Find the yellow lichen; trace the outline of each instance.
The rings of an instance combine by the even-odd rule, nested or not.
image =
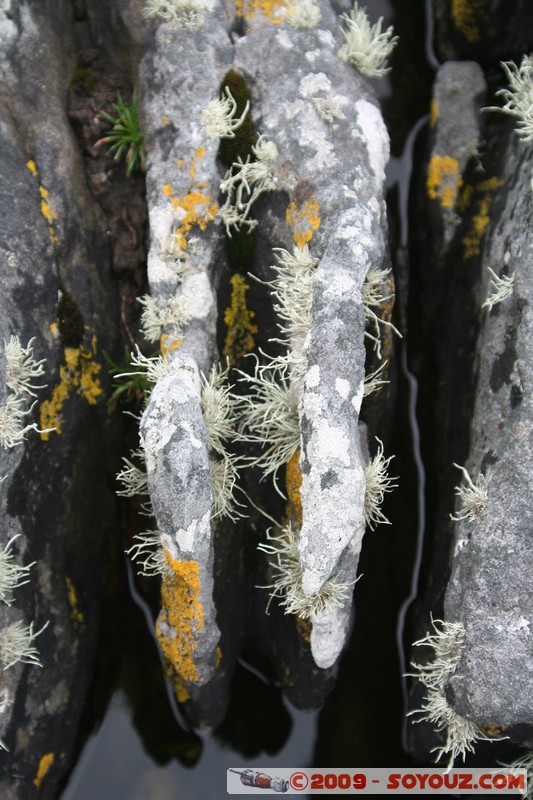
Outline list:
[[[300,529],[302,525],[302,509],[301,494],[302,476],[300,462],[300,449],[298,448],[287,464],[286,468],[286,472],[287,508],[287,517],[296,528]]]
[[[215,664],[215,668],[218,669],[222,661],[222,650],[220,646],[217,646],[215,650],[216,660]]]
[[[73,582],[67,575],[65,578],[69,603],[71,610],[71,619],[83,627],[85,621],[84,615],[79,608],[77,594]]]
[[[223,357],[228,358],[231,365],[236,364],[243,356],[252,351],[255,345],[254,337],[258,330],[257,326],[252,321],[256,313],[248,309],[246,301],[246,293],[249,287],[242,275],[234,274],[230,280],[232,286],[231,305],[225,310],[224,319],[227,329],[223,350]]]
[[[479,255],[481,251],[481,240],[489,223],[490,219],[489,213],[492,203],[494,191],[502,184],[502,180],[496,177],[494,177],[481,182],[475,189],[476,194],[481,192],[481,197],[475,201],[476,205],[475,213],[472,216],[469,230],[463,239],[464,253],[465,259]],[[471,202],[472,194],[468,194],[468,205]],[[462,201],[466,204],[466,198]]]
[[[236,15],[247,20],[251,20],[259,13],[269,22],[273,24],[279,24],[284,21],[288,5],[287,0],[235,0],[235,7]]]
[[[160,347],[161,355],[166,359],[169,353],[174,351],[182,345],[184,340],[176,340],[172,337],[166,334],[162,334],[160,338]]]
[[[179,702],[184,702],[188,697],[187,685],[198,681],[199,677],[194,659],[200,633],[204,626],[204,613],[200,598],[201,583],[200,578],[200,565],[195,561],[182,561],[175,559],[166,550],[166,559],[170,568],[164,576],[161,591],[161,611],[157,626],[156,635],[167,664],[171,668],[175,679],[174,684]]]
[[[43,430],[54,428],[57,434],[61,434],[63,405],[72,394],[76,394],[84,398],[90,405],[94,405],[102,394],[102,389],[98,375],[101,370],[101,365],[95,359],[97,348],[96,336],[93,336],[90,349],[86,351],[83,346],[76,348],[68,347],[64,349],[64,364],[59,367],[60,377],[59,382],[53,390],[51,398],[43,402],[40,407],[40,425]],[[43,432],[40,437],[44,440],[48,440],[50,433]]]
[[[172,185],[166,184],[164,185],[163,186],[163,194],[166,196],[170,196],[173,194],[173,190],[171,186]]]
[[[174,210],[178,216],[180,222],[179,227],[174,231],[175,244],[183,249],[187,248],[187,237],[194,226],[197,226],[200,230],[204,230],[209,222],[213,220],[218,211],[218,206],[213,200],[210,194],[193,190],[192,189],[189,193],[180,197],[171,197],[171,203]]]
[[[34,785],[40,791],[41,785],[49,770],[53,764],[55,760],[55,754],[51,752],[41,757],[36,776],[33,781]]]
[[[454,207],[460,187],[462,186],[462,178],[460,174],[458,160],[450,156],[435,154],[431,159],[428,169],[427,184],[426,183],[428,195],[431,199],[439,199],[442,207],[450,209]]]
[[[430,105],[430,127],[434,127],[438,120],[440,111],[439,106],[439,101],[433,98]]]
[[[169,117],[166,115],[164,115],[162,121],[165,126],[169,125],[170,121]]]
[[[456,28],[469,43],[477,43],[481,38],[479,26],[483,16],[481,3],[477,0],[451,0],[451,15]]]
[[[311,636],[311,625],[309,621],[303,619],[298,615],[296,615],[296,627],[298,632],[307,644],[310,644]]]
[[[40,206],[41,212],[48,225],[48,231],[51,242],[55,245],[59,240],[54,227],[53,222],[57,219],[58,215],[54,210],[49,202],[49,192],[41,183],[39,186],[39,191],[41,199]],[[25,165],[34,177],[38,177],[38,171],[35,161],[29,160]]]
[[[292,228],[294,241],[298,247],[303,248],[305,244],[309,242],[320,225],[319,204],[313,195],[299,206],[297,206],[296,202],[292,201],[286,211],[286,222]]]
[[[483,723],[479,726],[485,735],[491,738],[499,738],[504,734],[508,727],[506,724]]]

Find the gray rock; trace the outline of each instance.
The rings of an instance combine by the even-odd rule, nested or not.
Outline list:
[[[365,322],[361,294],[363,281],[369,268],[382,269],[386,264],[383,192],[384,169],[388,156],[388,136],[371,90],[352,68],[338,58],[339,36],[337,21],[328,3],[321,3],[322,18],[316,29],[295,29],[286,22],[275,26],[263,24],[259,14],[251,21],[246,35],[237,41],[235,66],[250,80],[258,131],[277,146],[279,155],[271,166],[276,188],[273,199],[267,194],[260,207],[259,237],[271,246],[291,248],[308,242],[311,254],[319,259],[314,281],[312,322],[304,346],[308,364],[300,400],[301,455],[303,521],[300,538],[300,553],[303,570],[302,589],[307,596],[315,596],[328,579],[340,580],[342,554],[350,551],[351,574],[355,574],[364,528],[363,515],[365,484],[357,419],[363,395]],[[311,644],[316,663],[324,669],[334,664],[342,648],[347,627],[347,608],[329,612],[313,622]]]
[[[502,203],[488,235],[483,252],[483,277],[480,295],[480,305],[495,294],[495,280],[488,269],[500,277],[515,277],[512,293],[489,310],[487,306],[477,350],[479,369],[469,455],[465,465],[474,484],[479,485],[480,475],[489,476],[486,507],[476,516],[455,523],[453,566],[445,601],[446,619],[461,621],[466,629],[467,643],[465,654],[449,684],[453,692],[453,705],[459,713],[479,724],[487,722],[512,726],[533,724],[533,659],[531,647],[531,633],[533,622],[533,596],[528,576],[533,574],[533,550],[531,546],[532,511],[530,505],[533,475],[532,403],[533,321],[529,300],[533,289],[530,266],[533,244],[529,221],[532,210],[530,175],[532,148],[512,134],[503,169]],[[465,501],[458,498],[456,513],[465,509]]]
[[[486,86],[482,70],[476,62],[447,62],[440,67],[434,84],[430,125],[435,128],[426,186],[428,196],[433,202],[439,226],[442,230],[442,248],[448,249],[460,222],[456,207],[459,199],[467,164],[472,159],[479,158],[480,138],[480,110],[483,105]],[[435,242],[435,249],[439,251],[439,244]]]
[[[0,737],[10,750],[2,755],[0,794],[14,798],[28,797],[39,784],[41,798],[55,798],[58,783],[68,770],[90,686],[99,639],[103,590],[102,555],[115,521],[113,477],[118,431],[111,428],[105,407],[106,383],[101,349],[112,351],[116,344],[115,322],[118,312],[114,289],[109,278],[109,255],[104,218],[87,191],[82,161],[63,107],[69,78],[75,64],[70,37],[69,5],[3,3],[0,24],[2,40],[0,106],[0,136],[2,241],[0,247],[0,348],[14,335],[25,348],[32,337],[34,359],[46,359],[44,374],[31,382],[47,387],[24,399],[27,410],[37,400],[23,424],[57,428],[44,442],[35,430],[27,430],[25,441],[11,448],[0,447],[1,550],[14,535],[21,535],[12,543],[13,562],[20,567],[35,562],[29,571],[29,582],[12,592],[12,605],[0,605],[0,635],[5,646],[6,627],[18,622],[26,629],[31,625],[42,668],[19,662],[0,672]],[[6,399],[5,374],[2,369],[1,397]]]

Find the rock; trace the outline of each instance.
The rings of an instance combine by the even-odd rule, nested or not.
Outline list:
[[[319,260],[314,277],[312,322],[302,349],[308,362],[299,402],[302,483],[301,496],[303,518],[299,546],[302,571],[302,592],[309,597],[318,596],[326,581],[353,583],[355,579],[358,555],[364,530],[365,477],[357,419],[363,395],[365,315],[362,302],[362,286],[368,270],[387,267],[383,194],[384,167],[388,157],[388,137],[372,92],[354,70],[336,56],[340,43],[338,26],[329,4],[321,3],[321,21],[315,29],[296,29],[286,22],[271,25],[258,14],[249,21],[246,35],[237,40],[235,66],[250,82],[259,132],[279,151],[270,168],[276,191],[265,195],[258,206],[259,224],[256,269],[261,276],[268,275],[272,247],[283,247],[288,251],[308,244],[310,254]],[[323,669],[331,667],[339,656],[346,637],[351,601],[317,616],[312,622],[311,647],[316,664]],[[282,82],[276,79],[281,73],[289,78]]]
[[[480,110],[484,104],[485,82],[481,68],[474,62],[446,62],[438,71],[434,86],[431,108],[430,125],[434,132],[425,190],[438,219],[436,223],[437,230],[442,230],[442,242],[434,242],[435,253],[442,253],[449,248],[460,220],[456,210],[468,162],[480,157]]]
[[[527,401],[527,377],[531,358],[526,298],[530,289],[521,267],[531,248],[529,232],[530,196],[529,176],[530,148],[511,131],[485,123],[480,135],[488,144],[456,173],[456,196],[449,210],[457,219],[445,234],[433,215],[433,235],[424,239],[426,258],[413,308],[418,306],[426,343],[418,370],[434,409],[431,423],[424,419],[429,491],[427,532],[431,540],[431,567],[418,610],[417,639],[429,631],[434,643],[427,642],[424,656],[417,648],[408,655],[420,680],[414,683],[410,704],[425,721],[441,700],[446,704],[446,721],[442,710],[428,724],[412,726],[410,749],[417,759],[427,760],[433,750],[454,760],[470,746],[483,748],[477,741],[505,737],[526,747],[531,739],[531,666],[527,643],[533,605],[522,575],[530,568],[531,551],[526,544],[529,516],[526,498],[530,490],[530,470],[526,430],[531,411]],[[450,63],[440,69],[435,92],[448,101],[445,123],[439,110],[434,135],[444,154],[455,143],[473,141],[476,135],[463,106],[478,97],[481,88],[478,68]],[[434,676],[439,662],[438,645],[455,637],[433,686],[427,676]],[[435,733],[439,719],[447,742],[438,750],[443,737]],[[457,86],[457,94],[441,92],[445,84]],[[439,621],[430,629],[429,616]],[[436,148],[433,144],[429,175]]]
[[[532,14],[530,5],[524,0],[455,0],[448,4],[433,2],[433,12],[435,16],[435,44],[437,55],[444,61],[448,60],[473,59],[485,66],[491,66],[495,61],[508,59],[510,53],[521,53],[529,51],[530,45],[523,33],[531,30]]]
[[[531,372],[533,367],[532,324],[528,300],[533,289],[528,263],[533,247],[529,221],[532,203],[530,182],[531,146],[522,142],[512,132],[504,160],[497,218],[492,221],[483,252],[483,274],[479,302],[495,304],[486,308],[476,354],[479,366],[469,454],[464,466],[480,493],[480,506],[472,508],[473,493],[458,495],[455,512],[460,518],[455,523],[452,571],[445,598],[445,619],[462,621],[466,631],[467,643],[466,651],[449,683],[453,705],[457,712],[478,724],[489,723],[508,726],[511,737],[513,726],[529,726],[529,737],[532,733],[533,661],[530,648],[533,619],[533,599],[525,576],[533,571],[533,551],[530,545],[533,444],[531,440]],[[494,299],[502,280],[507,282],[508,296],[498,302]],[[468,486],[468,480],[458,472],[457,486]],[[517,741],[524,742],[526,738],[522,729]],[[488,483],[484,491],[482,475]]]
[[[115,526],[116,502],[113,489],[119,427],[110,425],[105,404],[107,384],[102,352],[115,350],[118,307],[115,290],[109,276],[109,255],[104,218],[87,191],[82,161],[64,109],[68,79],[74,67],[68,5],[12,4],[0,22],[4,42],[1,55],[0,130],[3,235],[0,253],[1,282],[0,350],[16,336],[24,349],[30,341],[35,363],[43,360],[43,373],[30,382],[40,388],[21,394],[26,412],[23,426],[33,426],[14,447],[0,447],[0,513],[2,520],[1,550],[15,535],[10,551],[17,567],[30,565],[26,584],[12,591],[12,605],[0,607],[0,633],[5,647],[8,627],[18,623],[33,639],[26,643],[34,653],[1,672],[0,736],[9,751],[2,756],[0,794],[14,798],[55,797],[58,782],[67,774],[90,687],[98,644],[104,583],[102,560]],[[0,394],[4,399],[14,391],[5,385],[6,372],[3,368]],[[39,435],[35,428],[56,430]]]

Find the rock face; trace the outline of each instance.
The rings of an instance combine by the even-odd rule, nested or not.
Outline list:
[[[429,300],[425,322],[432,368],[434,414],[433,453],[427,462],[438,500],[431,509],[430,526],[434,536],[431,580],[427,581],[420,634],[430,629],[432,654],[410,653],[416,673],[426,688],[425,700],[416,682],[411,704],[426,721],[440,695],[447,705],[448,721],[441,727],[447,738],[442,752],[453,758],[465,753],[465,743],[508,735],[512,741],[527,747],[531,739],[531,662],[530,633],[533,611],[532,593],[522,577],[531,570],[529,495],[531,476],[529,437],[531,410],[526,389],[531,360],[530,327],[525,299],[531,291],[523,269],[531,249],[529,222],[531,198],[528,169],[531,158],[531,144],[520,141],[511,128],[476,122],[476,105],[483,104],[483,82],[477,64],[447,62],[440,70],[435,83],[433,129],[425,185],[433,228],[430,239],[430,263],[420,281],[421,295]],[[423,759],[441,738],[417,724],[412,731],[412,751]],[[435,679],[439,649],[448,641],[446,668]],[[430,615],[443,620],[432,633],[428,620]],[[481,138],[488,144],[479,150]]]
[[[477,723],[490,722],[512,726],[533,724],[533,662],[531,656],[531,633],[533,622],[533,597],[525,575],[531,574],[533,563],[530,535],[532,523],[529,501],[532,479],[531,405],[532,321],[528,301],[532,288],[528,265],[533,246],[529,222],[532,204],[528,166],[532,155],[531,145],[520,142],[513,132],[505,154],[498,217],[491,226],[483,251],[483,272],[479,304],[495,302],[490,309],[486,306],[477,352],[479,368],[469,456],[465,465],[474,485],[487,484],[479,510],[455,522],[452,570],[444,604],[446,619],[463,621],[467,636],[467,651],[450,681],[454,706],[460,714]],[[497,285],[503,278],[513,282],[508,295],[497,303]],[[459,496],[455,513],[469,507],[470,499]]]
[[[212,726],[221,719],[224,705],[213,701],[213,692],[221,699],[238,651],[233,632],[246,625],[238,609],[225,631],[219,628],[213,594],[215,575],[225,571],[222,560],[229,554],[219,543],[214,558],[217,521],[210,513],[209,430],[202,430],[199,372],[206,374],[218,357],[216,344],[217,296],[230,270],[224,248],[224,227],[230,240],[243,229],[257,227],[251,269],[262,281],[272,281],[273,248],[308,254],[316,266],[308,301],[313,313],[307,328],[285,342],[290,354],[300,349],[299,375],[267,360],[275,390],[287,386],[299,407],[295,419],[301,455],[296,470],[296,529],[302,601],[318,599],[328,581],[346,587],[341,602],[322,605],[290,658],[291,681],[301,705],[314,705],[331,678],[328,672],[341,652],[348,630],[353,586],[364,528],[365,480],[358,416],[364,392],[365,320],[362,292],[367,271],[387,268],[383,195],[384,168],[388,155],[388,137],[372,93],[355,71],[336,56],[341,42],[337,19],[328,3],[321,3],[319,25],[299,29],[285,18],[286,10],[250,7],[226,18],[221,6],[210,7],[191,24],[183,18],[140,22],[137,6],[118,3],[118,8],[133,39],[147,47],[140,64],[140,99],[148,154],[147,193],[151,235],[148,269],[151,299],[145,301],[145,331],[156,302],[156,325],[148,332],[154,341],[163,333],[162,348],[170,370],[156,385],[141,423],[141,440],[146,459],[148,487],[162,546],[173,565],[175,586],[172,592],[164,575],[158,635],[180,699],[191,698],[190,713],[197,723]],[[223,177],[216,159],[219,141],[210,137],[205,115],[231,68],[248,85],[257,137],[255,147]],[[199,612],[187,633],[168,620],[180,616],[164,602],[176,603],[178,583]],[[314,674],[308,693],[301,688],[303,674]],[[230,42],[230,25],[240,26],[243,34]],[[245,279],[238,271],[231,279],[234,288]],[[280,86],[277,75],[286,74],[290,78]],[[236,533],[224,530],[229,543]],[[193,447],[194,460],[183,455]],[[256,612],[262,617],[266,598]],[[314,667],[308,662],[309,641]]]
[[[11,797],[55,797],[57,783],[70,767],[75,738],[93,676],[104,584],[101,563],[116,522],[113,477],[117,440],[108,423],[105,402],[108,385],[101,351],[115,349],[118,306],[109,273],[109,252],[104,219],[87,192],[82,162],[64,107],[68,78],[75,64],[71,48],[68,5],[10,4],[8,13],[1,12],[0,160],[2,169],[0,271],[1,275],[0,346],[2,353],[2,403],[18,398],[25,413],[17,429],[30,428],[15,443],[3,440],[0,449],[0,486],[1,550],[11,543],[12,567],[32,566],[0,608],[1,672],[0,738],[9,750],[1,756],[0,794]],[[15,338],[26,353],[17,359],[11,350],[11,367],[6,370],[5,351]],[[25,634],[17,639],[14,626]]]

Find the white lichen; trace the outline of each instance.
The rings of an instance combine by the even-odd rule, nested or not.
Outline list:
[[[466,632],[462,623],[431,619],[434,633],[429,632],[413,645],[430,647],[433,651],[432,658],[425,663],[412,663],[415,672],[408,675],[418,679],[427,689],[422,708],[411,711],[408,715],[419,715],[415,722],[429,722],[437,733],[446,733],[446,742],[442,745],[431,750],[437,753],[436,761],[449,754],[448,770],[452,767],[457,757],[465,758],[467,752],[474,752],[474,743],[479,740],[495,741],[495,736],[488,736],[474,723],[460,715],[448,704],[444,689],[446,683],[456,670],[466,646]]]
[[[455,488],[455,493],[459,507],[455,514],[451,514],[450,518],[455,521],[466,520],[473,522],[479,521],[485,517],[488,500],[488,489],[491,477],[490,469],[485,475],[480,473],[476,483],[474,483],[467,470],[463,467],[454,463],[454,466],[462,472],[464,477],[465,482],[461,485]]]
[[[433,656],[430,661],[423,663],[412,662],[411,665],[415,671],[409,675],[415,677],[429,688],[435,688],[443,685],[451,674],[456,670],[466,645],[466,630],[461,622],[450,622],[432,619],[433,633],[428,631],[425,637],[414,642],[412,646],[427,647],[433,649]]]
[[[381,358],[381,332],[380,325],[390,329],[401,338],[403,337],[396,327],[390,322],[377,315],[373,308],[380,308],[387,302],[393,299],[394,294],[384,295],[382,291],[382,286],[386,281],[390,275],[390,269],[380,270],[381,269],[370,268],[366,274],[362,289],[362,298],[365,316],[365,319],[369,326],[365,331],[365,336],[370,339],[373,343],[374,350],[378,358]]]
[[[125,551],[130,557],[140,567],[138,574],[146,577],[163,576],[169,573],[168,560],[161,542],[161,538],[158,531],[146,531],[141,533],[134,535],[133,539],[137,542]]]
[[[320,7],[317,0],[289,0],[287,5],[285,18],[293,28],[300,29],[310,29],[314,28],[319,24],[321,17]]]
[[[264,478],[272,473],[275,481],[279,468],[288,463],[300,446],[300,432],[298,414],[298,393],[294,385],[289,382],[286,364],[273,366],[273,361],[262,366],[257,358],[254,374],[250,375],[240,372],[242,379],[250,385],[253,394],[242,397],[242,409],[241,440],[246,442],[257,443],[266,448],[259,456],[246,459],[250,466],[261,466]]]
[[[232,95],[229,87],[225,87],[226,98],[222,96],[211,101],[202,112],[201,119],[207,137],[212,140],[219,138],[235,138],[235,132],[243,123],[249,111],[250,105],[248,100],[240,117],[236,118],[234,116],[237,110],[237,104]]]
[[[201,374],[201,406],[209,447],[221,455],[225,454],[227,441],[235,438],[238,421],[237,401],[231,390],[228,380],[229,365],[224,369],[218,364],[214,364],[208,376]]]
[[[41,431],[36,424],[25,424],[25,417],[31,413],[36,401],[29,406],[29,398],[36,396],[34,390],[45,388],[45,385],[37,385],[32,382],[34,378],[40,377],[44,372],[44,360],[36,361],[33,355],[32,343],[35,339],[31,339],[25,348],[21,345],[19,337],[12,335],[7,343],[4,339],[4,347],[7,395],[4,402],[0,407],[0,446],[7,448],[15,447],[23,442],[28,431],[33,430],[39,433],[49,433],[52,429]]]
[[[504,101],[503,107],[490,107],[483,110],[490,111],[499,111],[514,117],[517,121],[517,134],[524,141],[531,141],[533,137],[533,56],[524,54],[519,67],[513,62],[502,62],[501,65],[507,77],[509,86],[496,92],[496,96],[501,96]]]
[[[363,396],[366,397],[373,393],[378,391],[385,385],[389,384],[390,382],[382,378],[382,373],[389,361],[385,361],[373,372],[366,375],[365,374]]]
[[[178,284],[182,283],[184,279],[192,270],[192,264],[187,254],[184,250],[181,244],[182,238],[176,234],[176,229],[172,228],[164,240],[160,242],[159,256],[166,264],[174,274]],[[194,240],[190,239],[189,245]],[[187,251],[190,253],[190,246]]]
[[[315,596],[306,596],[301,585],[303,573],[299,553],[299,535],[289,523],[276,535],[267,534],[267,542],[259,544],[258,549],[270,556],[270,567],[272,574],[272,583],[258,587],[270,590],[270,597],[266,612],[274,598],[278,599],[286,614],[297,614],[300,618],[313,620],[321,614],[335,606],[342,607],[349,598],[353,589],[353,583],[346,584],[338,583],[331,579],[327,580]]]
[[[35,390],[45,388],[42,384],[36,385],[31,382],[44,374],[45,359],[35,360],[32,345],[34,338],[30,340],[25,348],[21,345],[20,340],[17,336],[11,336],[8,342],[4,341],[4,350],[6,362],[6,386],[17,396],[27,394],[36,397]]]
[[[117,374],[116,373],[115,378],[121,378],[137,376],[141,373],[149,383],[154,384],[164,377],[168,371],[168,362],[162,355],[149,357],[145,356],[137,345],[135,351],[130,352],[130,365],[137,369]]]
[[[121,483],[123,488],[117,491],[117,496],[133,497],[139,495],[148,495],[147,475],[145,467],[145,460],[143,450],[140,448],[131,452],[130,457],[140,462],[143,466],[139,467],[129,459],[124,457],[122,459],[126,465],[116,476],[117,480]]]
[[[339,101],[338,101],[330,95],[326,95],[324,96],[317,96],[313,98],[313,104],[320,118],[327,123],[332,123],[336,120],[344,120],[346,118],[342,110],[342,106]]]
[[[237,439],[237,427],[239,419],[238,405],[240,401],[232,394],[228,379],[229,365],[223,370],[220,365],[215,364],[207,377],[201,373],[201,406],[209,450],[209,460],[212,501],[212,517],[227,517],[234,521],[242,515],[236,508],[240,506],[235,497],[238,475],[237,458],[227,450],[228,442]]]
[[[4,404],[0,405],[0,446],[7,448],[12,448],[21,444],[25,439],[27,432],[31,430],[42,432],[35,423],[27,425],[24,424],[24,418],[31,412],[33,405],[28,408],[23,398],[10,393],[6,398]]]
[[[231,237],[231,227],[238,229],[246,224],[250,231],[257,225],[257,221],[250,218],[252,206],[261,194],[274,189],[276,184],[271,171],[272,164],[278,156],[278,151],[275,144],[266,140],[264,136],[260,136],[252,151],[255,161],[248,155],[245,162],[239,157],[226,174],[220,185],[221,192],[228,195],[226,202],[220,208],[218,214],[225,226],[227,234]]]
[[[146,295],[138,299],[143,307],[141,318],[144,336],[149,341],[158,343],[163,327],[172,327],[179,333],[187,324],[191,320],[191,316],[187,302],[180,294],[169,299],[164,307],[161,307],[156,299],[149,295]]]
[[[398,484],[392,483],[398,478],[388,476],[388,466],[394,456],[384,457],[383,443],[376,437],[378,444],[377,452],[364,471],[366,484],[364,506],[364,516],[365,524],[373,531],[378,524],[390,524],[381,509],[385,494],[396,488]]]
[[[0,631],[0,662],[4,671],[18,663],[32,664],[38,666],[42,666],[39,657],[38,651],[34,645],[35,639],[45,630],[49,623],[48,622],[36,633],[33,632],[33,622],[28,626],[24,626],[22,622],[15,622]]]
[[[444,691],[441,687],[428,688],[424,703],[420,708],[408,713],[412,715],[419,715],[418,719],[412,720],[416,723],[423,722],[429,722],[437,733],[445,733],[446,737],[445,743],[438,747],[432,748],[431,752],[436,752],[436,759],[437,763],[443,756],[449,756],[447,768],[451,769],[456,759],[461,756],[464,762],[467,752],[475,752],[474,743],[479,740],[494,741],[505,737],[489,737],[474,723],[457,713],[448,703]]]
[[[170,24],[175,27],[179,27],[194,30],[200,28],[203,24],[206,12],[206,5],[200,0],[146,0],[145,13],[147,17],[157,17]]]
[[[533,752],[521,756],[509,763],[498,762],[503,766],[510,770],[512,772],[516,772],[520,770],[526,770],[526,785],[521,795],[524,800],[533,800]]]
[[[512,294],[514,289],[514,275],[506,276],[498,276],[489,266],[488,270],[491,276],[489,287],[490,287],[490,292],[482,307],[487,307],[490,312],[495,305],[502,302]]]
[[[10,605],[13,601],[11,595],[13,591],[29,582],[29,573],[30,569],[36,562],[23,566],[16,564],[14,558],[11,547],[13,543],[21,534],[15,534],[9,541],[0,553],[0,598],[5,604]]]
[[[271,267],[275,273],[275,278],[265,284],[271,288],[271,294],[274,299],[273,308],[281,322],[278,326],[288,342],[292,347],[297,340],[301,345],[311,325],[314,274],[319,260],[311,255],[307,244],[302,247],[295,246],[292,252],[279,248],[275,249],[277,263]]]
[[[209,458],[212,502],[211,513],[213,519],[219,517],[226,517],[234,521],[244,515],[237,509],[242,506],[237,501],[235,495],[237,487],[238,472],[236,458],[232,455],[226,452],[221,455],[213,453]]]
[[[398,36],[393,36],[393,26],[389,27],[386,31],[382,32],[383,17],[379,18],[378,22],[372,26],[366,13],[366,9],[361,8],[356,1],[353,8],[349,14],[342,14],[341,19],[345,22],[346,26],[342,32],[346,41],[338,52],[339,57],[352,65],[363,74],[369,77],[382,77],[391,70],[387,65],[387,60],[391,54],[398,40]]]

